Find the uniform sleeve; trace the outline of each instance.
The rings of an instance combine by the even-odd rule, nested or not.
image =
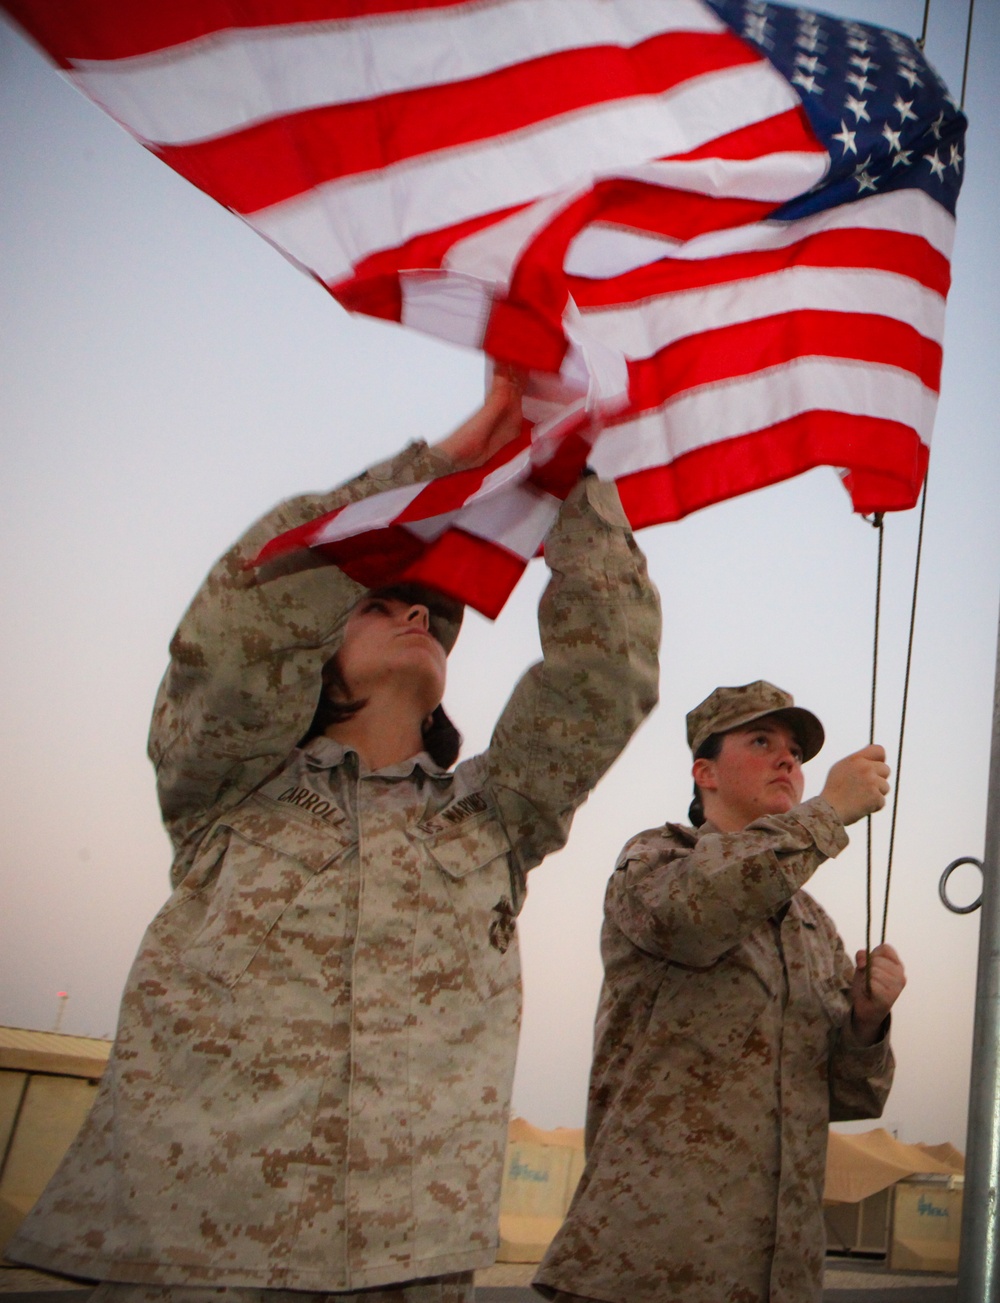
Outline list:
[[[565,843],[575,811],[614,761],[658,698],[659,599],[613,485],[588,475],[569,495],[545,544],[545,557],[552,574],[538,610],[543,659],[530,668],[518,683],[496,727],[486,759],[489,784],[523,873]]]
[[[165,824],[178,851],[218,815],[236,804],[282,762],[310,724],[318,700],[321,667],[336,648],[346,616],[362,589],[339,569],[306,552],[257,571],[245,567],[271,537],[345,504],[397,486],[440,475],[452,467],[424,444],[416,444],[336,490],[287,500],[259,520],[214,566],[185,614],[171,642],[169,666],[159,689],[150,730],[149,753],[156,770],[158,794]]]
[[[680,829],[653,830],[634,839],[625,847],[609,884],[606,900],[606,915],[636,947],[655,957],[695,967],[708,967],[782,907],[825,860],[838,854],[848,841],[842,822],[827,801],[817,796],[785,814],[758,819],[739,833],[706,832],[697,837]]]
[[[895,1062],[889,1038],[891,1015],[883,1022],[880,1039],[870,1046],[863,1045],[854,1033],[849,1013],[837,1033],[830,1055],[829,1070],[830,1121],[844,1121],[881,1117],[893,1081]],[[842,976],[840,986],[846,993],[850,990],[855,968],[837,937],[837,960]]]

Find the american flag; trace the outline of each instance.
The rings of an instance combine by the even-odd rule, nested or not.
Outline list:
[[[908,509],[920,493],[939,386],[944,309],[966,119],[911,39],[891,31],[762,0],[184,0],[153,7],[122,0],[0,0],[78,86],[175,170],[239,215],[351,310],[398,321],[528,370],[525,437],[482,468],[364,500],[272,542],[262,559],[302,545],[318,547],[362,583],[422,579],[494,616],[544,537],[584,461],[616,482],[634,526],[658,523],[825,463],[840,468],[856,511]]]

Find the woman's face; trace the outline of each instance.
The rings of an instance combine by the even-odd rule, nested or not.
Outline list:
[[[443,698],[446,676],[446,652],[431,632],[428,607],[420,603],[375,595],[363,598],[354,608],[346,623],[343,641],[337,655],[338,663],[351,698],[369,698],[388,683],[396,690],[402,689],[411,693],[422,715],[430,713]]]
[[[787,724],[773,717],[766,717],[724,734],[720,751],[714,760],[697,760],[693,771],[695,780],[702,792],[706,815],[724,831],[738,831],[760,816],[787,812],[801,802],[804,786],[801,744]]]

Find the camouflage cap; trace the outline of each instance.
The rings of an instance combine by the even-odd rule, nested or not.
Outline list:
[[[718,687],[686,716],[688,742],[693,754],[709,736],[727,732],[766,716],[776,716],[786,721],[795,734],[803,749],[803,761],[808,761],[820,751],[825,737],[823,726],[816,716],[801,707],[796,707],[792,695],[766,681],[759,680],[746,685],[731,687]]]
[[[403,582],[369,590],[368,595],[401,601],[405,603],[426,605],[429,611],[430,631],[443,647],[446,653],[450,653],[458,637],[464,614],[464,604],[430,587],[415,582]]]

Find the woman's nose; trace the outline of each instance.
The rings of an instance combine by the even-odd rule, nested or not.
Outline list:
[[[424,630],[429,629],[429,608],[421,604],[413,604],[407,612],[406,619],[408,623],[418,623]]]

